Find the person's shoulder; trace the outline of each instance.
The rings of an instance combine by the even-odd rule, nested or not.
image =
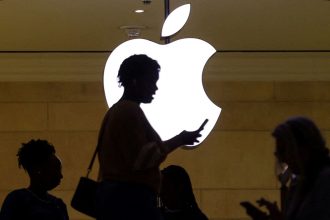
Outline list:
[[[7,219],[3,216],[10,216],[16,213],[16,214],[20,214],[16,212],[22,209],[22,207],[24,207],[26,203],[27,191],[26,189],[18,189],[11,191],[5,198],[2,204],[1,210],[0,213],[1,219]]]
[[[128,116],[129,115],[134,115],[139,114],[143,112],[139,104],[132,101],[126,100],[121,100],[112,106],[112,107],[108,110],[114,114],[119,115],[117,114],[122,115],[120,114]]]
[[[20,188],[22,189],[16,189],[8,193],[7,197],[5,198],[8,199],[19,199],[23,197],[26,197],[28,195],[28,191],[24,188]]]

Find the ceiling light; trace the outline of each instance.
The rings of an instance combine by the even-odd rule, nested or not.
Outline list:
[[[143,13],[145,11],[142,9],[137,9],[133,12],[138,13]]]

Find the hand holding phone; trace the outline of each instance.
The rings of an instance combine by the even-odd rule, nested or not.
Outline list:
[[[208,121],[208,119],[205,119],[204,121],[198,129],[194,131],[187,131],[185,130],[183,131],[179,134],[181,138],[182,144],[180,145],[185,145],[187,146],[192,145],[199,142],[198,139],[201,135],[200,133],[204,128]]]
[[[257,207],[251,203],[247,201],[244,201],[239,204],[245,208],[247,214],[254,219],[263,220],[267,220],[268,218],[268,214],[262,211]]]

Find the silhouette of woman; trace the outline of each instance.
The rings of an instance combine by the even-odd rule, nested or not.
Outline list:
[[[124,87],[124,93],[120,100],[111,107],[106,114],[100,129],[98,146],[99,150],[98,155],[100,164],[99,177],[101,182],[97,198],[97,220],[133,219],[156,220],[161,218],[160,212],[157,206],[157,196],[160,186],[160,175],[159,166],[170,152],[182,145],[190,145],[196,142],[203,127],[193,132],[184,131],[167,141],[163,141],[149,123],[140,106],[141,103],[151,103],[157,88],[156,84],[159,77],[160,66],[157,62],[145,55],[134,55],[124,60],[121,65],[118,74],[119,84]]]
[[[208,219],[199,208],[196,201],[193,191],[191,182],[188,174],[185,169],[179,166],[175,165],[171,165],[161,170],[162,178],[160,196],[162,213],[164,217],[164,220],[206,220]]]
[[[274,153],[278,161],[287,165],[290,172],[290,182],[289,187],[285,194],[285,198],[283,199],[282,210],[278,209],[277,204],[264,199],[261,199],[257,201],[260,206],[265,206],[269,214],[262,212],[254,207],[245,203],[247,209],[247,213],[255,220],[317,220],[326,220],[330,219],[330,164],[329,151],[322,136],[320,131],[313,121],[305,117],[293,117],[278,125],[274,130],[272,134],[275,139],[276,144]]]
[[[18,189],[9,193],[5,199],[1,209],[0,216],[0,220],[21,220],[25,219],[30,220],[67,220],[69,219],[66,207],[62,200],[48,193],[48,191],[53,189],[60,184],[62,178],[61,167],[61,162],[55,154],[55,148],[45,140],[37,140],[32,140],[27,143],[23,143],[17,154],[18,157],[19,167],[23,167],[27,172],[30,178],[30,185],[26,188]]]
[[[278,125],[273,132],[276,142],[276,146],[275,155],[279,161],[287,164],[289,168],[296,177],[289,188],[286,205],[283,211],[284,219],[293,220],[309,220],[314,219],[321,220],[330,219],[330,164],[329,151],[326,146],[325,141],[316,125],[310,119],[303,117],[294,117]]]

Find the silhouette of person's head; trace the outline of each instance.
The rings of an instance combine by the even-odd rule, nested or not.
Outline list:
[[[313,121],[307,118],[303,117],[293,117],[282,123],[278,125],[275,129],[272,134],[276,140],[276,146],[275,155],[279,161],[287,164],[293,173],[298,174],[305,173],[312,168],[325,161],[328,159],[329,150],[326,147],[325,142],[322,136],[320,131]]]
[[[193,208],[197,208],[197,205],[193,191],[191,182],[188,174],[185,169],[179,166],[175,165],[171,165],[161,170],[162,176],[162,181],[160,195],[161,200],[163,204],[166,208],[175,210],[180,209]]]
[[[60,159],[55,155],[55,148],[49,143],[45,140],[31,140],[27,143],[23,143],[19,150],[17,154],[18,159],[19,167],[23,167],[29,175],[30,179],[30,188],[36,191],[43,192],[49,191],[59,185],[62,178],[61,163]]]
[[[133,55],[124,60],[121,65],[118,74],[118,78],[119,82],[124,88],[124,98],[130,99],[139,103],[148,103],[152,102],[153,96],[158,88],[156,84],[158,80],[159,76],[160,67],[156,60],[154,60],[147,56],[142,54],[143,55]]]

